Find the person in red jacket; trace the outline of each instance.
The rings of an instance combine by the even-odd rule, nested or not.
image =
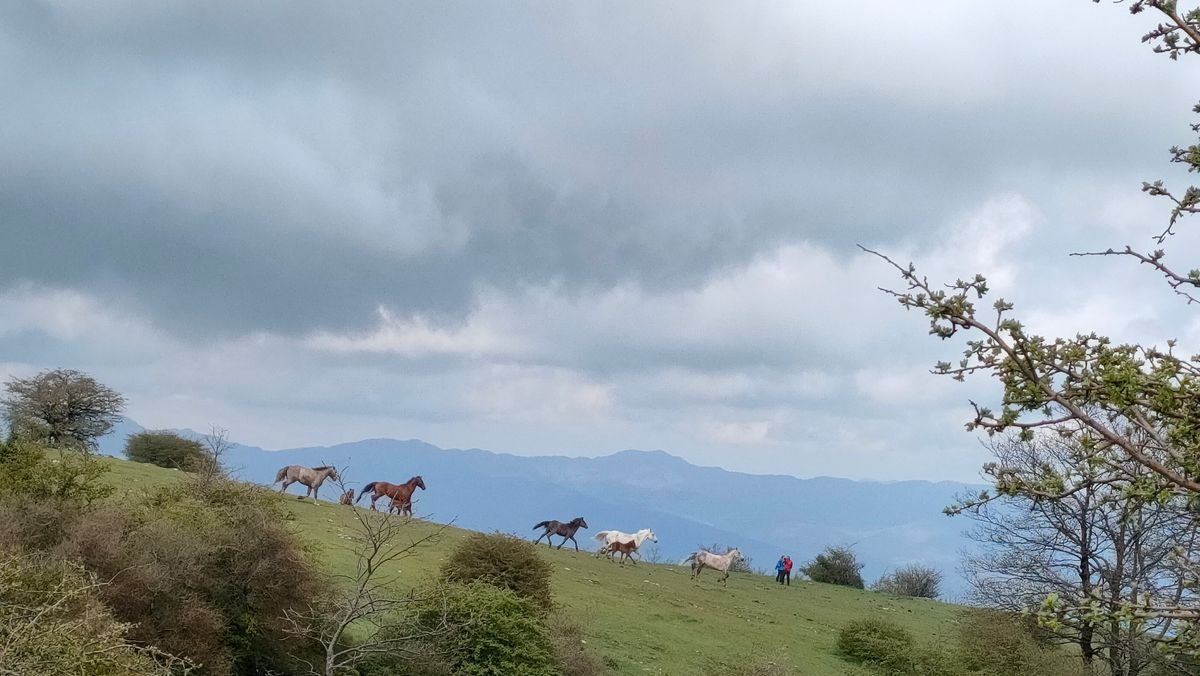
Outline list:
[[[786,581],[787,586],[790,586],[790,575],[793,564],[791,557],[785,555],[783,561],[784,567],[783,565],[782,576],[783,580]]]

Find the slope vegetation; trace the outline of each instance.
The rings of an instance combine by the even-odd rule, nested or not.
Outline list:
[[[703,674],[711,661],[732,662],[768,659],[795,666],[804,676],[843,675],[854,670],[834,654],[835,632],[849,620],[864,617],[885,617],[903,625],[928,642],[953,633],[960,607],[927,600],[905,599],[816,583],[794,581],[790,588],[781,587],[765,576],[734,574],[725,589],[708,570],[699,581],[691,581],[687,567],[645,564],[622,566],[594,557],[592,552],[542,549],[555,571],[554,586],[557,603],[584,625],[589,647],[620,674]],[[353,529],[347,506],[281,497],[288,505],[296,532],[311,544],[321,561],[333,571],[354,566],[345,537]],[[398,564],[405,579],[417,583],[432,575],[467,531],[447,527],[436,543]],[[142,491],[179,480],[179,472],[114,459],[111,478],[121,491]],[[443,527],[438,524],[417,520],[409,524],[415,538]],[[333,498],[336,490],[326,485],[326,497]],[[518,535],[532,537],[532,531]]]

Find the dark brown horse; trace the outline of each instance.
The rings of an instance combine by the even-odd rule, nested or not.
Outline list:
[[[557,547],[559,550],[569,538],[575,545],[576,550],[579,551],[578,544],[574,536],[579,528],[589,528],[583,517],[577,517],[568,523],[564,523],[554,520],[540,522],[533,527],[533,529],[544,528],[546,531],[535,540],[535,545],[543,537],[546,537],[548,546],[553,546],[551,540],[552,535],[563,537],[563,541]]]
[[[371,509],[377,512],[375,503],[380,498],[385,496],[391,499],[393,505],[401,505],[407,514],[411,516],[411,501],[412,495],[416,488],[427,489],[420,475],[411,478],[403,484],[393,484],[386,482],[372,482],[365,485],[356,502],[360,500],[368,491],[372,491]]]

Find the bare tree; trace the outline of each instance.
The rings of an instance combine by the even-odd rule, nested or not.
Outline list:
[[[1071,607],[1097,607],[1101,614],[1066,614],[1045,626],[1059,642],[1074,644],[1085,662],[1102,661],[1113,676],[1134,676],[1145,671],[1156,659],[1151,643],[1173,635],[1173,621],[1169,618],[1118,619],[1121,609],[1136,603],[1174,604],[1194,600],[1185,585],[1186,576],[1176,563],[1179,550],[1197,551],[1197,537],[1189,512],[1179,500],[1146,503],[1128,498],[1123,482],[1104,467],[1077,462],[1083,451],[1071,435],[1041,434],[1026,440],[1011,435],[990,444],[998,462],[988,465],[988,473],[998,480],[1000,497],[982,500],[970,495],[948,512],[965,514],[976,523],[968,535],[983,548],[964,555],[963,568],[972,587],[973,600],[979,604],[1015,612],[1039,609],[1049,596]],[[1019,487],[1040,484],[1051,490],[1067,475],[1073,490],[1057,499],[1048,499]],[[1123,471],[1135,474],[1149,471],[1134,464]]]
[[[335,591],[301,612],[289,612],[286,617],[292,633],[318,643],[323,653],[323,662],[318,665],[299,658],[313,675],[332,676],[345,672],[369,657],[383,654],[414,653],[414,645],[449,629],[445,622],[406,631],[406,625],[395,621],[404,610],[419,599],[412,594],[398,595],[399,570],[396,564],[439,539],[447,526],[414,538],[410,527],[412,519],[359,509],[352,505],[350,509],[356,530],[346,536],[351,541],[356,561],[355,573],[334,575]],[[354,641],[347,641],[347,631],[353,626],[357,635]],[[342,491],[348,490],[341,479],[336,483]]]
[[[97,439],[110,431],[120,418],[125,402],[122,395],[83,373],[68,369],[55,369],[42,372],[29,378],[12,378],[5,385],[6,392],[1,401],[9,431],[13,436],[63,449],[95,451]]]
[[[216,425],[212,425],[209,433],[203,437],[201,441],[204,457],[202,461],[196,463],[195,470],[195,478],[203,487],[227,477],[225,459],[233,444],[229,439],[229,430]]]

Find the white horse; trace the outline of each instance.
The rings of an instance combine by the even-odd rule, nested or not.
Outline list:
[[[637,546],[641,546],[647,540],[653,543],[658,543],[659,539],[650,528],[642,528],[642,530],[635,533],[625,533],[618,531],[601,531],[595,534],[595,539],[600,541],[600,549],[596,550],[596,558],[608,554],[608,547],[614,543],[626,543],[637,542]]]
[[[652,529],[644,528],[632,534],[614,530],[600,531],[593,537],[601,543],[597,552],[597,557],[607,554],[611,560],[613,556],[611,545],[618,542],[623,543],[633,542],[636,551],[647,539],[655,543],[659,542]]]
[[[326,478],[331,478],[335,481],[341,481],[336,469],[330,465],[311,468],[299,465],[291,465],[278,470],[275,483],[283,482],[279,492],[285,492],[292,483],[298,482],[304,484],[308,489],[306,495],[316,500],[319,488]],[[297,499],[303,499],[300,495]]]
[[[715,554],[706,550],[700,550],[690,555],[684,562],[691,561],[692,579],[696,578],[705,567],[724,572],[722,582],[726,587],[729,574],[729,570],[743,557],[738,549],[734,548],[723,555]]]

